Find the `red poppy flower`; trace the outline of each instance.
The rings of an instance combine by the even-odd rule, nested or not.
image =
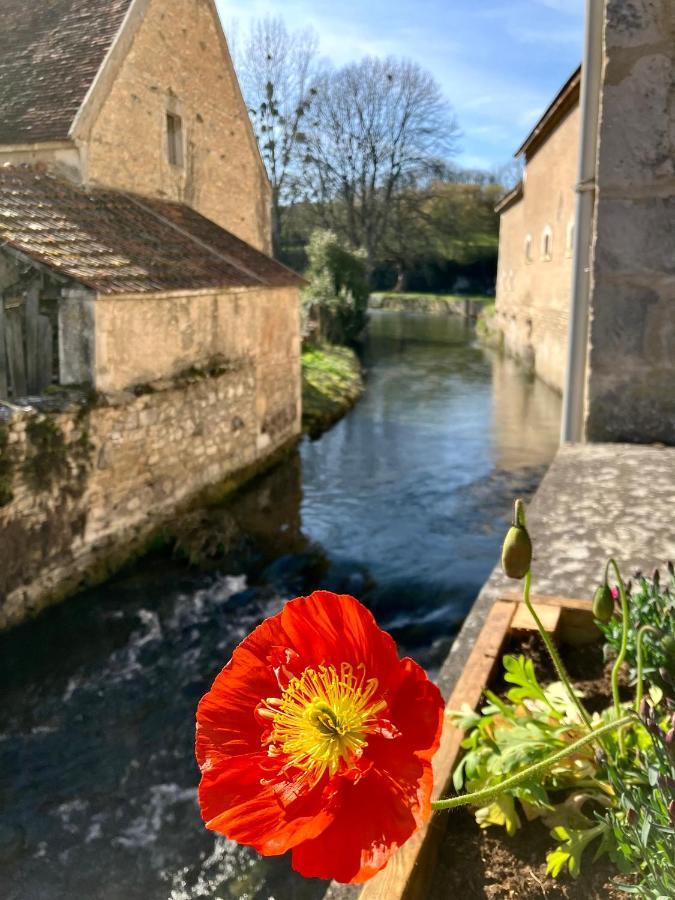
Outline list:
[[[196,754],[202,775],[198,796],[206,827],[269,856],[292,851],[292,867],[305,876],[355,883],[366,881],[385,865],[390,857],[429,817],[432,782],[431,759],[439,744],[443,712],[441,693],[416,663],[408,658],[399,660],[393,639],[378,627],[371,613],[351,596],[320,592],[287,602],[282,612],[266,620],[236,648],[231,659],[200,703],[197,714]]]

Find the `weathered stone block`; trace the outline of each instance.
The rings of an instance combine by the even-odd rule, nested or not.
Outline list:
[[[665,52],[650,53],[636,60],[631,56],[624,58],[620,53],[610,58],[601,104],[600,138],[603,148],[602,164],[599,168],[598,181],[601,188],[618,185],[632,188],[672,177],[675,171],[670,131],[672,60]]]
[[[670,0],[608,0],[606,14],[607,18],[606,41],[608,48],[625,47],[636,47],[641,45],[659,43],[669,31],[668,19],[672,12]]]
[[[593,300],[593,313],[590,335],[590,369],[591,387],[597,375],[601,373],[625,376],[633,372],[654,366],[666,368],[670,366],[675,386],[675,362],[671,348],[675,345],[675,302],[669,303],[652,289],[606,284],[595,288]]]
[[[598,269],[615,275],[619,272],[628,273],[644,273],[675,274],[675,195],[670,197],[654,197],[642,199],[607,197],[600,194],[596,222],[597,237],[596,242],[595,264]]]
[[[590,398],[586,426],[587,438],[592,441],[607,441],[641,443],[659,442],[675,444],[675,392],[673,388],[673,368],[652,368],[640,371],[621,372],[613,377],[600,377],[595,380]]]

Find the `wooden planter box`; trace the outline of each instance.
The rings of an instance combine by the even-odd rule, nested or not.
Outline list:
[[[465,704],[475,710],[498,662],[507,639],[512,632],[536,632],[536,626],[520,596],[507,594],[497,600],[492,608],[445,709],[457,711]],[[366,884],[359,895],[359,900],[425,900],[435,867],[438,844],[444,833],[447,811],[434,812],[426,827],[411,838],[390,861],[386,868]],[[531,598],[546,631],[562,643],[581,644],[594,641],[600,635],[594,624],[590,601],[538,595]],[[438,750],[433,760],[434,780],[433,800],[452,792],[451,776],[460,757],[463,732],[446,721]]]

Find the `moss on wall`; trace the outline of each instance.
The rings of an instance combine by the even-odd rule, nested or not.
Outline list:
[[[31,489],[36,492],[45,492],[51,490],[55,483],[68,477],[71,489],[73,485],[72,475],[79,489],[83,489],[93,449],[90,439],[87,419],[89,410],[85,410],[76,420],[81,429],[72,442],[68,443],[64,434],[53,416],[32,419],[27,425],[26,432],[28,452],[22,467],[24,479]]]
[[[65,437],[55,420],[51,416],[40,419],[36,418],[27,423],[26,434],[30,448],[23,465],[23,475],[28,485],[36,492],[42,492],[50,490],[56,480],[64,478],[68,471],[68,457]]]
[[[9,431],[5,425],[0,424],[0,507],[8,505],[12,500],[14,496],[13,489],[14,464],[9,446]]]
[[[476,326],[476,332],[481,342],[494,348],[502,349],[504,341],[504,335],[497,323],[496,312],[496,308],[494,304],[486,304],[478,315]]]

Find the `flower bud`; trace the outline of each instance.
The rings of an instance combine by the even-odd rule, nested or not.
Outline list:
[[[655,569],[652,576],[652,580],[654,584],[654,585],[657,589],[659,588],[660,580],[660,573],[658,569]]]
[[[637,823],[638,819],[637,813],[635,809],[631,807],[627,812],[626,817],[627,823],[629,826],[633,826]]]
[[[671,728],[667,733],[665,737],[665,742],[666,746],[670,749],[671,748],[675,751],[675,728]]]
[[[668,560],[667,565],[668,571],[671,576],[675,576],[675,566],[674,566],[672,561]]]
[[[603,623],[607,623],[611,619],[614,609],[614,598],[606,582],[597,588],[593,597],[593,614],[596,619]]]
[[[668,808],[668,812],[671,823],[675,826],[675,800],[670,802]]]
[[[503,543],[501,560],[504,573],[509,577],[515,579],[523,579],[530,568],[532,557],[532,544],[526,528],[521,525],[513,525],[509,530]]]
[[[647,698],[643,698],[640,705],[639,712],[640,718],[644,721],[648,721],[651,717],[651,707]]]

